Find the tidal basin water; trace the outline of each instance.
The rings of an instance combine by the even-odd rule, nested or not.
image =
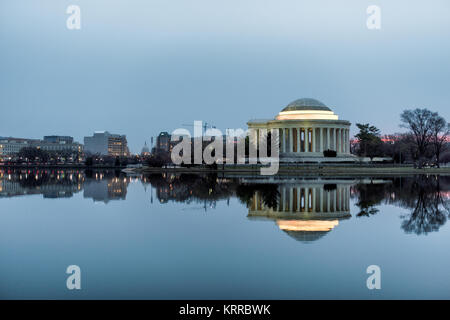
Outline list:
[[[450,298],[450,225],[447,221],[450,213],[450,177],[441,176],[317,178],[311,177],[278,177],[269,181],[250,176],[235,178],[218,175],[175,175],[170,173],[131,177],[112,171],[11,170],[1,169],[0,177],[0,298],[6,299],[357,299]],[[66,267],[77,264],[81,269],[81,290],[68,290],[66,286]],[[381,269],[381,290],[369,290],[366,285],[368,265],[378,265]]]

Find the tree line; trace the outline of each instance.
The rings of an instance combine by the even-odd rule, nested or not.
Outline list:
[[[408,162],[413,163],[416,167],[421,168],[426,165],[430,165],[439,167],[441,163],[450,161],[450,154],[444,152],[448,150],[449,143],[450,125],[438,112],[433,112],[425,108],[423,109],[418,108],[411,110],[404,110],[400,116],[401,121],[400,127],[407,129],[407,132],[385,136],[384,142],[381,137],[380,130],[373,125],[357,123],[359,132],[355,135],[356,141],[353,145],[352,152],[358,156],[371,158],[378,157],[391,157],[395,163],[403,163]]]

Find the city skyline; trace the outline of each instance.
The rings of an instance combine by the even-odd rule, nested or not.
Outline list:
[[[450,25],[448,18],[450,6],[442,1],[423,3],[416,1],[377,1],[382,11],[382,26],[380,30],[367,30],[366,25],[368,1],[348,1],[345,6],[334,1],[288,1],[283,5],[266,3],[263,7],[254,1],[243,3],[235,1],[213,5],[201,0],[190,3],[165,4],[159,1],[130,1],[126,3],[113,3],[104,0],[93,2],[78,0],[82,15],[82,30],[71,31],[65,27],[67,3],[49,2],[2,2],[0,67],[4,70],[0,76],[0,103],[4,117],[11,120],[1,123],[0,136],[36,138],[53,134],[73,136],[78,142],[91,131],[105,130],[127,134],[131,153],[138,153],[146,141],[163,131],[171,131],[195,120],[205,121],[219,128],[245,128],[247,119],[271,116],[288,102],[299,97],[316,97],[352,123],[351,136],[356,133],[355,122],[370,123],[380,128],[383,134],[404,131],[399,127],[401,110],[419,107],[437,111],[445,118],[450,118],[448,103],[450,96],[446,86],[450,79],[449,45]]]
[[[71,301],[76,302],[114,301],[112,309],[99,304],[99,311],[131,313],[129,303],[121,307],[119,301],[136,301],[152,314],[164,314],[164,318],[227,318],[240,317],[285,319],[316,299],[335,317],[337,308],[325,306],[326,301],[347,301],[450,300],[450,257],[447,252],[450,234],[450,0],[285,0],[281,1],[249,0],[95,0],[0,0],[0,236],[0,300]],[[29,310],[39,314],[40,303]]]

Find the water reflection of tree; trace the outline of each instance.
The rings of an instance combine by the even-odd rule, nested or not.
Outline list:
[[[359,217],[368,217],[375,214],[379,212],[379,209],[375,207],[381,204],[385,198],[386,191],[385,188],[385,184],[377,184],[371,183],[367,184],[361,183],[354,186],[354,191],[358,195],[358,199],[356,205],[360,210],[356,216]]]
[[[149,183],[158,190],[158,196],[160,201],[172,200],[178,202],[190,203],[194,201],[196,202],[209,203],[210,205],[214,205],[215,201],[229,198],[234,195],[237,182],[219,179],[216,174],[205,174],[201,175],[193,174],[176,174],[164,173],[162,174],[153,174],[144,176],[142,179],[144,183]]]
[[[357,198],[356,204],[360,209],[358,217],[375,215],[379,210],[375,207],[383,203],[395,205],[410,210],[409,214],[402,216],[403,220],[401,226],[406,233],[413,233],[420,235],[439,230],[440,227],[445,224],[450,213],[450,205],[449,200],[444,197],[444,192],[450,191],[450,177],[444,177],[421,175],[405,178],[395,178],[391,179],[392,183],[384,184],[358,184],[353,189],[353,193]]]
[[[218,178],[216,174],[205,174],[201,175],[195,174],[176,174],[165,173],[159,174],[146,175],[141,179],[145,183],[149,183],[157,189],[157,196],[161,202],[172,200],[178,202],[190,203],[194,201],[213,205],[217,200],[226,199],[236,196],[242,203],[249,204],[255,193],[259,192],[266,206],[273,208],[277,207],[279,198],[278,185],[274,184],[240,184],[238,180],[232,179],[224,179]]]
[[[245,204],[248,205],[257,191],[259,193],[265,206],[270,207],[268,208],[275,209],[278,205],[279,193],[278,189],[278,185],[274,184],[244,184],[238,186],[236,190],[236,194],[240,201]]]
[[[403,217],[402,228],[406,233],[425,234],[435,231],[438,231],[440,227],[446,223],[449,210],[448,200],[444,199],[442,195],[443,191],[441,188],[441,178],[434,176],[423,176],[423,175],[414,178],[408,189],[410,196],[416,199],[416,203],[411,213]]]

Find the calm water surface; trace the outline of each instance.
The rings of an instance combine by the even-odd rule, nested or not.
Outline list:
[[[163,174],[150,176],[128,177],[118,172],[40,171],[1,170],[0,178],[0,299],[95,299],[289,299],[330,298],[335,299],[450,298],[450,225],[447,221],[450,207],[450,177],[423,176],[387,178],[295,178],[266,181],[249,177],[234,179],[225,177]],[[366,267],[374,264],[380,266],[382,274],[381,290],[368,290],[366,286]],[[82,290],[66,289],[66,267],[74,264],[81,267]]]

